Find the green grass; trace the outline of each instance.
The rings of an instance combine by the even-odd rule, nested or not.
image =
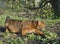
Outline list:
[[[0,44],[3,44],[2,40],[1,42],[0,40]]]
[[[4,26],[5,21],[7,16],[10,16],[11,19],[23,20],[31,20],[33,19],[24,18],[11,15],[3,14],[5,15],[0,15],[0,26]],[[60,22],[60,19],[57,19],[53,20],[43,20],[47,23],[46,24],[52,25],[50,24],[54,25],[56,23]],[[40,18],[36,18],[36,20],[42,20]]]
[[[4,10],[3,12],[4,14],[0,14],[0,25],[3,26],[4,26],[5,21],[7,16],[10,16],[10,18],[20,20],[34,20],[31,18],[32,19],[21,17],[15,16],[13,15],[17,13],[16,12],[12,12],[9,10]],[[51,20],[47,19],[49,20],[43,20],[47,23],[46,24],[52,25],[50,24],[54,25],[56,23],[60,22],[60,19]],[[41,18],[37,17],[39,18],[33,19],[36,20],[41,20]],[[6,13],[4,13],[4,12],[5,12]]]
[[[54,33],[52,33],[48,31],[47,33],[46,29],[44,32],[46,35],[45,34],[46,38],[43,38],[39,35],[37,35],[37,36],[32,33],[33,34],[28,34],[24,37],[22,37],[10,38],[9,35],[10,37],[12,33],[4,33],[0,34],[0,36],[3,36],[1,37],[6,38],[4,39],[5,43],[12,44],[26,44],[30,39],[32,44],[33,41],[42,41],[42,43],[48,43],[46,44],[51,43],[51,42],[48,42],[51,40],[52,42],[53,43],[51,44],[58,43],[56,41],[52,41],[52,40],[53,40],[58,36]],[[2,40],[1,43],[3,42]],[[53,36],[52,37],[52,35],[53,35]]]
[[[15,16],[9,15],[0,15],[0,25],[3,26],[4,26],[5,21],[7,16],[10,16],[11,19],[23,20],[28,20],[28,18],[24,18]]]

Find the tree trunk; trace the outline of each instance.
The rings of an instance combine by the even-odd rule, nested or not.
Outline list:
[[[35,7],[39,7],[39,2],[40,4],[41,0],[35,0]]]
[[[60,17],[60,0],[50,0],[50,1],[52,5],[53,10],[54,9],[55,16]]]

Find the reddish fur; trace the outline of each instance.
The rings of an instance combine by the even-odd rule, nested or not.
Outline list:
[[[34,33],[45,36],[43,32],[38,29],[41,28],[45,28],[45,25],[43,21],[37,20],[20,20],[8,19],[9,20],[5,22],[6,32],[9,32],[20,33],[23,35],[26,35],[28,33]],[[42,25],[39,25],[39,21],[41,24]]]

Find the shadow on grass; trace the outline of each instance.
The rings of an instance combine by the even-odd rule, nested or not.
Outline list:
[[[5,32],[6,31],[5,27],[0,27],[0,32]]]

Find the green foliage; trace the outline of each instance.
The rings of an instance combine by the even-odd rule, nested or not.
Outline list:
[[[2,40],[1,42],[0,40],[0,44],[3,44]]]
[[[30,10],[32,11],[33,10],[33,13],[35,11],[35,13],[37,13],[35,17],[43,18],[43,19],[55,19],[55,17],[58,18],[57,15],[54,15],[54,12],[55,10],[53,8],[50,2],[49,4],[47,3],[47,4],[45,4],[47,0],[41,0],[41,2],[39,3],[39,7],[35,7],[35,0],[1,0],[6,2],[7,9],[13,10],[12,11],[19,11],[19,10],[21,11],[23,10],[26,11],[27,10],[29,12]],[[40,6],[43,6],[43,7],[40,7]],[[38,11],[35,10],[38,9]],[[26,9],[25,7],[27,7]],[[35,8],[36,8],[36,9]],[[39,8],[39,9],[38,8]],[[42,9],[42,10],[41,10]]]
[[[4,38],[8,38],[11,34],[12,33],[2,33],[2,35]]]
[[[56,16],[54,15],[54,11],[51,4],[48,5],[48,4],[44,5],[46,3],[47,0],[43,0],[40,3],[43,3],[40,6],[44,5],[44,7],[41,8],[39,7],[39,9],[35,7],[35,3],[34,0],[25,0],[25,1],[24,0],[6,0],[5,2],[6,2],[6,5],[7,5],[7,9],[13,10],[12,11],[22,11],[22,10],[25,10],[26,11],[27,10],[29,12],[30,11],[31,13],[34,12],[34,14],[36,14],[36,16],[35,17],[37,17],[37,18],[43,18],[43,19],[54,19]],[[37,9],[39,10],[37,11]],[[27,7],[27,8],[24,8]],[[34,10],[32,11],[32,10]],[[27,4],[26,4],[27,3]],[[31,8],[31,9],[30,9]],[[35,8],[36,8],[36,9]],[[31,11],[30,10],[31,10]],[[37,13],[37,14],[36,14]]]
[[[44,30],[46,31],[43,33],[45,33],[47,38],[49,39],[53,39],[57,37],[57,34],[56,33],[52,33],[49,31]]]
[[[32,40],[30,41],[35,40],[42,42],[42,44],[45,43],[49,44],[48,43],[50,44],[51,43],[53,44],[58,42],[54,41],[51,40],[53,40],[58,36],[54,33],[52,33],[48,31],[49,32],[44,31],[45,35],[46,33],[46,38],[41,38],[40,34],[39,36],[38,34],[37,36],[32,33],[33,34],[29,34],[24,37],[20,37],[12,38],[7,37],[8,34],[9,36],[9,33],[2,34],[5,36],[5,40],[4,41],[9,44],[26,44],[28,42],[26,41]],[[50,41],[51,41],[53,42],[49,42]],[[10,36],[11,36],[11,35],[10,34]]]
[[[23,40],[19,37],[17,38],[10,38],[9,40],[7,39],[4,41],[7,42],[9,44],[24,44],[24,40]]]

